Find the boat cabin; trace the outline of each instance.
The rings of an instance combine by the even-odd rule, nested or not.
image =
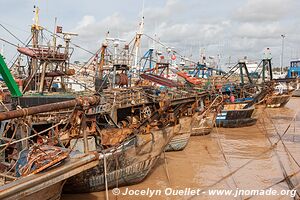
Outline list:
[[[296,60],[298,61],[291,61],[291,64],[289,69],[288,70],[287,78],[295,78],[300,77],[300,60]]]

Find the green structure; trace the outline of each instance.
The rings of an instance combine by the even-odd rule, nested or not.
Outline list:
[[[2,75],[3,79],[5,82],[13,98],[14,97],[20,97],[22,96],[22,92],[20,91],[18,86],[11,73],[6,64],[2,55],[0,53],[0,74]]]

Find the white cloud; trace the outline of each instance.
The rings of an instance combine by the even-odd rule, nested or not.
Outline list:
[[[113,14],[104,18],[99,20],[94,16],[90,15],[86,15],[82,17],[82,19],[78,22],[76,27],[71,31],[78,33],[80,36],[73,38],[73,42],[78,45],[93,52],[95,52],[100,48],[101,44],[104,40],[108,31],[110,32],[110,37],[116,37],[124,39],[128,41],[133,37],[137,26],[134,24],[137,24],[125,18],[118,13],[113,13]],[[86,51],[78,50],[74,52],[73,59],[81,60],[88,59],[86,58],[92,55],[86,53]]]
[[[164,6],[158,7],[149,7],[145,9],[143,14],[144,14],[146,21],[148,21],[148,23],[154,23],[151,25],[156,25],[163,21],[166,22],[168,22],[176,19],[177,21],[180,17],[180,16],[184,15],[184,12],[188,12],[188,10],[186,10],[185,2],[182,0],[166,0],[166,2]]]
[[[298,50],[300,41],[299,32],[300,14],[299,10],[300,0],[228,0],[224,1],[212,0],[153,0],[145,2],[145,34],[152,36],[156,35],[164,43],[189,54],[198,55],[200,47],[204,47],[208,55],[216,55],[220,53],[225,57],[240,57],[246,55],[259,58],[262,50],[266,47],[272,47],[274,57],[279,58],[281,46],[281,33],[287,36],[285,40],[288,51]],[[41,1],[41,24],[46,27],[53,27],[53,17],[58,17],[60,24],[67,30],[78,33],[79,37],[74,37],[73,42],[91,51],[96,51],[100,46],[108,30],[111,37],[120,37],[128,41],[133,38],[138,26],[141,17],[142,3],[135,0],[127,0],[119,1],[115,0],[105,1],[91,0],[90,4],[84,4],[79,0],[74,0],[71,5],[65,1],[60,2],[62,6],[57,7],[58,0]],[[3,10],[3,21],[26,30],[31,22],[32,14],[32,3],[28,1],[20,1],[15,8],[16,12],[12,15],[8,10]],[[86,56],[80,55],[86,53],[76,48],[73,58],[85,61],[90,55]],[[10,36],[4,30],[0,30],[3,37],[15,43],[15,39]],[[146,49],[152,43],[143,38],[143,44]],[[21,38],[28,34],[18,34],[13,28],[9,27],[12,31]],[[4,4],[15,4],[16,0],[4,2]],[[15,52],[14,48],[5,52]],[[104,8],[99,13],[99,8]]]
[[[208,6],[215,3],[207,1],[201,2],[194,0],[187,1],[181,0],[165,0],[158,3],[148,4],[144,10],[145,22],[145,34],[152,36],[156,35],[160,40],[167,45],[175,48],[185,55],[195,55],[194,59],[198,59],[199,48],[205,48],[207,54],[212,55],[222,54],[223,58],[231,56],[237,59],[245,56],[260,59],[262,50],[267,47],[272,47],[274,57],[279,57],[281,44],[280,35],[284,33],[287,35],[287,45],[289,40],[294,43],[300,42],[300,38],[294,33],[299,31],[298,21],[292,8],[295,4],[296,0],[242,0],[234,6],[226,6],[224,11],[220,10],[223,3],[220,3],[214,7]],[[120,37],[131,41],[137,29],[141,14],[131,16],[120,11],[114,10],[114,14],[98,19],[96,14],[85,15],[78,23],[74,31],[79,33],[79,37],[82,45],[89,49],[93,50],[99,48],[100,44],[105,37],[105,33],[109,30],[112,37]],[[152,43],[144,37],[143,42],[143,50],[146,50]],[[232,0],[228,4],[234,4]],[[218,9],[217,15],[215,9]]]
[[[273,38],[277,38],[280,36],[282,28],[279,23],[269,23],[265,24],[249,23],[241,23],[237,29],[236,35],[242,37],[253,38],[260,39]]]
[[[80,22],[78,24],[77,29],[81,29],[86,27],[90,25],[93,25],[96,21],[95,17],[93,16],[88,15],[84,16]]]
[[[280,20],[286,16],[286,15],[290,10],[292,6],[292,2],[296,0],[247,0],[247,2],[234,13],[235,20],[236,19],[240,21],[257,22],[272,21],[276,21]]]
[[[99,42],[99,38],[104,38],[105,34],[105,33],[109,31],[114,37],[122,37],[128,35],[129,31],[130,33],[134,30],[135,26],[136,25],[132,22],[127,20],[122,16],[118,13],[115,13],[103,19],[98,21],[96,19],[94,16],[87,15],[82,18],[74,30],[75,32],[79,33],[80,37],[81,38],[85,41],[95,42]]]

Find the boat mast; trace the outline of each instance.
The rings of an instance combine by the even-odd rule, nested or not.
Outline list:
[[[57,17],[55,17],[54,27],[53,42],[53,51],[54,53],[56,49],[56,45],[57,41],[56,43],[57,37]]]
[[[115,86],[116,79],[116,75],[117,65],[121,64],[121,59],[119,59],[118,50],[119,47],[121,42],[127,42],[123,39],[117,38],[108,38],[107,36],[106,41],[112,41],[113,43],[114,48],[113,65],[113,73],[111,87],[114,88]]]
[[[36,6],[34,6],[35,10],[34,11],[35,15],[34,18],[34,22],[31,27],[32,39],[32,47],[34,48],[38,48],[39,38],[39,33],[42,29],[42,28],[39,24],[39,8]],[[38,65],[38,60],[36,58],[32,58],[31,61],[31,68],[29,72],[30,74],[28,75],[33,75],[35,72]]]
[[[32,39],[33,49],[37,50],[38,52],[39,44],[39,32],[43,29],[41,28],[43,27],[39,26],[39,9],[36,5],[35,7],[35,11],[34,24],[33,24],[31,29],[32,31]],[[42,65],[42,69],[40,77],[40,82],[38,92],[42,94],[43,92],[44,86],[45,76],[47,64],[44,60],[44,62],[40,63]],[[38,66],[38,61],[36,58],[32,58],[32,74],[37,72],[36,71]],[[35,81],[37,81],[36,78]]]
[[[139,73],[140,69],[140,67],[138,65],[138,54],[141,43],[141,36],[143,35],[144,23],[144,17],[143,15],[142,20],[140,24],[138,32],[137,31],[134,44],[135,52],[135,56],[133,68],[133,73]]]
[[[100,54],[100,61],[98,67],[98,77],[99,79],[103,79],[103,69],[105,62],[105,54],[107,47],[107,41],[105,40],[106,41],[102,43]]]

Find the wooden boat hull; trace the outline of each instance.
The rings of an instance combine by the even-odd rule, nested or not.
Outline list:
[[[258,120],[252,117],[252,116],[255,109],[254,107],[250,107],[252,108],[244,109],[224,110],[217,114],[216,122],[216,126],[219,127],[230,128],[234,128],[250,126],[255,125],[257,121]]]
[[[167,152],[174,151],[180,151],[184,149],[187,145],[191,135],[191,133],[187,133],[183,134],[174,136],[170,142],[166,147],[165,151]]]
[[[63,186],[65,182],[66,181],[61,181],[57,183],[39,191],[34,193],[30,195],[26,195],[19,198],[16,199],[19,199],[25,200],[40,199],[57,200],[58,200],[61,198],[61,194]],[[15,198],[7,198],[12,200]]]
[[[296,89],[293,93],[292,96],[293,97],[300,97],[300,89]]]
[[[117,148],[113,149],[109,152],[100,155],[99,160],[100,160],[99,164],[95,167],[69,179],[62,190],[67,193],[84,193],[101,191],[105,189],[105,176],[107,181],[108,188],[112,188],[120,186],[136,184],[142,181],[149,173],[159,158],[164,149],[174,135],[174,126],[156,130],[151,130],[151,133],[144,135],[137,135],[124,143]],[[104,156],[106,160],[107,172],[106,177],[104,172]]]
[[[214,126],[214,122],[216,117],[216,113],[210,113],[207,115],[202,116],[198,113],[196,113],[193,117],[192,127],[192,131],[191,136],[201,136],[210,134]]]
[[[168,144],[165,149],[165,151],[180,151],[184,149],[187,145],[191,135],[191,127],[192,117],[183,117],[179,119],[179,124],[175,126],[175,129],[174,136],[170,142]]]
[[[218,128],[219,127],[228,128],[235,128],[251,126],[256,124],[257,120],[258,119],[251,118],[248,118],[244,119],[228,120],[221,121],[223,122],[217,123]]]
[[[266,101],[266,106],[270,108],[277,108],[282,107],[286,105],[290,99],[292,95],[293,94],[288,94],[284,95],[274,95],[270,97]]]

